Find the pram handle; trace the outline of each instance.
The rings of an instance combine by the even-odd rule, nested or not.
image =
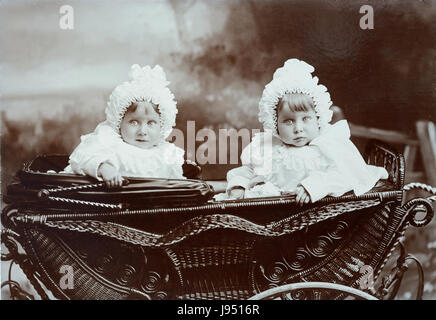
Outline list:
[[[127,205],[122,203],[116,204],[111,204],[95,202],[73,199],[62,197],[56,197],[50,196],[54,193],[69,192],[75,191],[95,189],[102,188],[106,187],[106,183],[102,182],[101,183],[80,185],[80,186],[67,187],[63,187],[52,189],[41,189],[38,193],[38,198],[44,201],[50,200],[51,201],[55,201],[75,204],[92,206],[105,208],[108,209],[115,209],[120,210],[127,209]],[[126,186],[130,183],[128,179],[123,178],[122,186]]]
[[[99,183],[93,184],[88,184],[70,187],[63,187],[52,189],[41,189],[38,193],[38,198],[43,199],[47,199],[51,194],[55,193],[66,192],[77,191],[95,189],[104,187],[107,185],[103,182]],[[122,186],[126,186],[130,183],[128,179],[124,178],[123,179]]]

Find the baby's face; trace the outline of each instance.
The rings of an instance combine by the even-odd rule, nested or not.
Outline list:
[[[136,110],[128,109],[122,121],[121,122],[120,131],[122,139],[127,143],[143,149],[148,149],[157,145],[160,140],[160,119],[159,115],[155,110],[152,103],[144,101],[142,102],[137,102]]]
[[[307,111],[293,111],[285,104],[278,114],[278,133],[281,139],[284,143],[298,147],[304,146],[310,143],[314,139],[320,135],[320,132],[315,111],[311,109]]]

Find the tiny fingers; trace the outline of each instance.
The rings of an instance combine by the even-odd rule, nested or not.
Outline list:
[[[310,202],[310,197],[304,188],[300,187],[297,188],[296,200],[297,204],[301,206]]]
[[[121,176],[117,176],[115,179],[115,186],[117,187],[121,187],[123,183],[123,178]]]
[[[123,181],[121,176],[115,176],[115,177],[105,180],[106,185],[108,188],[112,188],[119,187],[121,186]]]
[[[295,199],[297,203],[298,204],[300,205],[301,204],[301,200],[303,195],[301,188],[297,188],[296,193],[296,199]]]
[[[105,181],[106,185],[108,188],[112,188],[112,180],[108,180],[110,179],[106,180]]]
[[[295,198],[297,204],[300,205],[301,197],[300,193],[299,195],[298,193],[296,196],[296,200]]]
[[[111,188],[117,187],[116,186],[117,182],[116,178],[112,178],[111,183]]]

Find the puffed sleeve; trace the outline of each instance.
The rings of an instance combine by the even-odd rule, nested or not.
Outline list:
[[[227,172],[227,180],[228,182],[226,190],[228,192],[233,189],[239,187],[241,187],[248,190],[250,182],[254,176],[253,169],[249,166],[244,166],[243,164],[243,166],[235,168]]]
[[[167,178],[172,179],[187,179],[183,175],[183,171],[184,157],[185,151],[172,143],[166,142],[165,145],[163,157],[162,161],[167,167]]]
[[[241,154],[241,160],[242,166],[231,170],[227,174],[227,179],[228,183],[227,187],[227,191],[237,187],[241,187],[245,189],[249,189],[250,183],[254,177],[268,174],[271,170],[272,165],[271,148],[271,141],[272,137],[269,133],[263,132],[255,135],[250,143],[243,150]]]
[[[328,131],[318,138],[315,139],[309,144],[318,147],[322,155],[326,157],[330,164],[327,170],[313,172],[305,179],[301,183],[310,195],[313,202],[317,201],[327,195],[336,196],[340,196],[349,191],[354,191],[355,195],[360,195],[368,191],[375,186],[378,180],[388,178],[388,173],[384,168],[371,166],[366,163],[358,150],[350,139],[350,133],[348,124],[344,119],[331,126]]]
[[[343,173],[335,167],[333,166],[325,171],[317,171],[313,172],[306,178],[300,183],[306,190],[309,194],[312,202],[315,202],[323,198],[328,195],[337,197],[342,195],[347,192],[353,190],[349,177]]]
[[[120,165],[119,160],[113,151],[116,144],[121,139],[107,123],[103,122],[98,125],[94,132],[81,137],[81,142],[75,149],[70,156],[69,161],[69,165],[66,169],[71,170],[77,174],[89,175],[99,180],[103,180],[97,174],[100,165],[105,162],[111,164],[119,171]]]

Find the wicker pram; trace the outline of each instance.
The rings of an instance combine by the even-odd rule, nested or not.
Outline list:
[[[87,178],[69,177],[47,173],[48,169],[57,170],[64,165],[62,157],[41,157],[25,166],[18,175],[20,182],[10,186],[4,200],[10,204],[2,212],[3,233],[2,240],[10,251],[1,259],[15,259],[43,299],[49,298],[41,283],[58,299],[237,299],[275,297],[298,299],[338,299],[353,295],[352,288],[362,290],[378,298],[393,298],[401,280],[404,254],[387,279],[377,279],[403,236],[408,225],[420,227],[430,222],[433,216],[432,202],[435,197],[413,199],[403,204],[406,190],[422,186],[416,183],[404,187],[404,161],[402,155],[375,141],[368,146],[367,155],[368,163],[385,167],[389,173],[389,179],[378,183],[374,189],[359,197],[349,194],[337,198],[327,197],[314,204],[298,208],[293,195],[235,201],[215,202],[210,199],[214,192],[207,184],[199,180],[176,181],[172,180],[133,180],[119,192],[108,192],[99,184]],[[64,265],[70,267],[75,284],[66,288],[62,284],[64,274],[60,271]],[[372,271],[375,286],[362,287],[362,267]],[[198,173],[187,165],[186,170],[191,175]],[[296,283],[304,283],[304,286],[285,287]],[[425,217],[418,220],[417,213],[424,213]],[[270,295],[261,295],[266,290],[273,290]],[[435,193],[434,188],[426,187],[427,191]],[[19,253],[18,244],[24,249],[24,253]],[[364,297],[364,293],[353,296]],[[345,286],[351,290],[341,290]]]

